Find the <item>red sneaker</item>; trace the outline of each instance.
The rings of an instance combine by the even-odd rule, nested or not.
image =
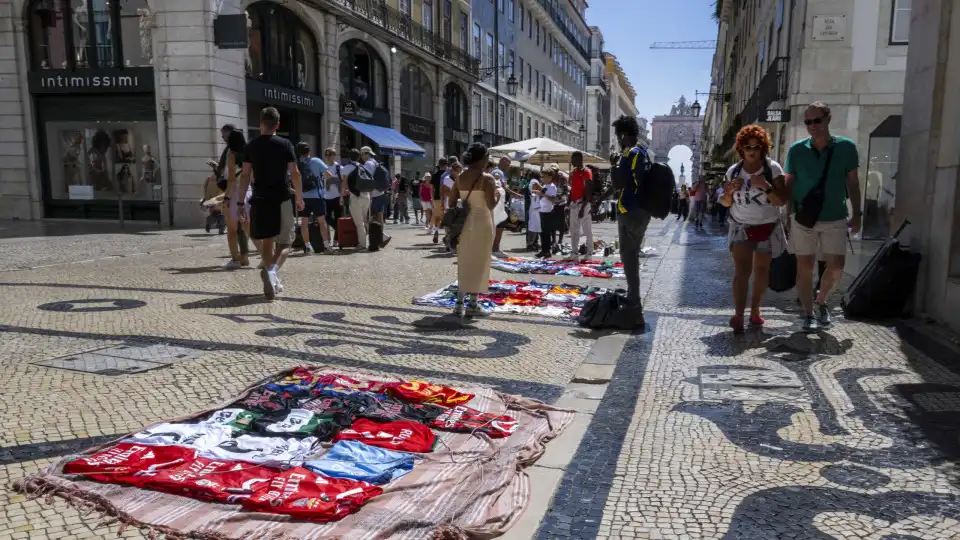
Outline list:
[[[745,333],[744,322],[744,315],[735,315],[730,318],[729,324],[732,329],[733,329],[734,333]]]
[[[749,322],[751,326],[762,327],[765,323],[765,319],[764,319],[758,315],[751,315]]]

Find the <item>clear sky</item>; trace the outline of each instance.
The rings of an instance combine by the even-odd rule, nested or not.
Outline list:
[[[615,55],[637,93],[635,103],[641,116],[653,121],[654,116],[669,113],[671,106],[683,94],[692,103],[695,91],[709,92],[713,50],[666,50],[649,48],[653,42],[716,40],[718,27],[712,18],[713,0],[588,0],[587,24],[599,27],[604,37],[606,51]],[[679,175],[679,161],[685,161],[688,178],[690,150],[678,148],[670,154],[671,164],[675,169],[675,175]],[[707,98],[700,98],[701,105]]]

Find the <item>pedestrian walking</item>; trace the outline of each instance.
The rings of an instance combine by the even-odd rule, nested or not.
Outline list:
[[[803,331],[814,332],[833,324],[827,299],[842,276],[844,267],[848,231],[855,234],[860,231],[862,218],[860,185],[858,176],[859,156],[855,142],[845,137],[832,135],[830,131],[831,111],[827,104],[817,101],[810,105],[804,113],[804,123],[810,136],[794,143],[788,150],[785,169],[787,186],[790,191],[792,216],[791,221],[791,241],[798,263],[797,288],[804,311]],[[818,248],[827,264],[819,292],[814,299],[813,278]],[[849,215],[847,204],[849,199],[853,214]]]
[[[456,177],[450,192],[448,202],[451,207],[460,200],[466,203],[467,215],[456,246],[457,254],[458,294],[454,310],[454,315],[471,317],[485,315],[479,304],[479,296],[488,291],[490,270],[490,249],[494,236],[494,227],[492,210],[496,203],[496,188],[493,176],[484,172],[487,162],[487,149],[482,143],[473,143],[463,157],[467,169],[463,170],[459,163],[455,163]]]
[[[280,115],[276,108],[266,107],[260,114],[260,136],[250,142],[245,151],[239,193],[245,193],[250,184],[252,174],[256,177],[250,201],[250,223],[251,237],[262,242],[261,253],[264,268],[260,272],[265,297],[271,301],[283,288],[278,274],[294,238],[294,211],[301,211],[304,207],[300,174],[296,164],[295,149],[290,141],[276,135],[280,122]],[[242,205],[238,205],[241,220],[246,219],[245,210]],[[291,189],[288,178],[292,183],[294,201],[291,205]]]
[[[583,166],[583,154],[578,151],[571,154],[571,164],[573,169],[569,176],[570,187],[568,207],[570,214],[570,233],[574,259],[581,258],[585,261],[592,256],[594,248],[590,203],[593,193],[593,176],[590,170]],[[585,235],[585,250],[580,251],[580,242],[581,234]]]
[[[336,162],[336,150],[332,148],[324,150],[323,161],[327,168],[324,174],[324,197],[326,225],[333,230],[333,240],[330,247],[338,246],[339,241],[338,220],[345,215],[341,202],[341,193],[344,183],[340,164]]]
[[[555,183],[556,172],[552,168],[547,168],[542,176],[543,183],[542,187],[538,186],[536,193],[539,199],[539,210],[541,230],[540,238],[541,250],[535,257],[548,258],[552,256],[559,227],[557,223],[557,215],[554,211],[556,202],[558,198],[558,189]]]
[[[679,202],[678,200],[679,208],[679,212],[676,220],[685,222],[689,218],[690,202],[690,194],[686,184],[680,186]]]
[[[227,243],[231,258],[223,267],[228,270],[233,270],[249,266],[249,248],[247,238],[249,234],[249,223],[241,219],[240,209],[249,210],[248,200],[251,194],[249,188],[241,192],[241,183],[238,179],[237,171],[243,164],[246,141],[241,131],[235,130],[227,133],[227,144],[225,164],[222,173],[225,177],[227,182],[223,203],[226,211]]]
[[[770,146],[769,134],[761,126],[749,125],[741,129],[736,136],[736,150],[741,157],[740,161],[728,169],[719,204],[725,208],[730,208],[730,222],[728,241],[734,262],[733,294],[735,313],[730,320],[730,325],[735,333],[743,333],[745,329],[745,311],[750,280],[753,275],[753,289],[751,298],[749,324],[754,327],[761,327],[765,322],[760,313],[760,307],[769,282],[769,271],[773,255],[782,253],[786,246],[781,228],[779,207],[785,204],[788,198],[783,169],[777,162],[769,158]]]
[[[322,242],[322,251],[327,251],[331,248],[326,223],[326,211],[324,182],[327,171],[327,165],[320,159],[312,156],[312,150],[309,143],[300,141],[296,146],[298,157],[297,162],[303,188],[304,209],[299,212],[301,236],[304,244],[303,249],[305,256],[316,252],[310,240]],[[311,219],[315,220],[321,233],[321,239],[311,239],[309,223]]]
[[[421,184],[419,196],[422,208],[424,228],[429,232],[432,230],[433,224],[432,218],[433,214],[433,193],[432,176],[429,172],[424,174]]]
[[[432,195],[432,213],[431,226],[429,230],[433,235],[433,243],[439,243],[439,233],[442,221],[444,210],[444,189],[442,185],[444,178],[448,173],[448,161],[444,158],[440,158],[437,163],[437,169],[433,174],[431,179]]]

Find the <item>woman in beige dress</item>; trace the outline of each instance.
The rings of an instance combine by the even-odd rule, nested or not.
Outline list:
[[[493,223],[492,209],[495,205],[496,186],[493,176],[484,172],[487,161],[487,149],[482,143],[474,143],[463,156],[463,163],[467,170],[458,171],[449,199],[449,206],[453,207],[461,199],[469,204],[469,211],[457,246],[458,268],[458,293],[454,314],[458,316],[481,316],[485,314],[478,304],[479,295],[488,291],[490,268],[490,254],[495,233]]]

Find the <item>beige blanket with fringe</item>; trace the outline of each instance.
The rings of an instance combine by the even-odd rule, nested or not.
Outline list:
[[[62,497],[83,512],[105,520],[105,524],[120,521],[124,527],[140,528],[152,538],[162,533],[169,539],[190,538],[209,540],[347,539],[352,540],[393,539],[444,539],[491,538],[501,535],[519,519],[531,496],[529,478],[523,470],[541,456],[546,442],[555,437],[572,421],[573,412],[557,409],[536,400],[498,393],[492,389],[456,386],[458,390],[476,394],[468,405],[481,411],[513,416],[520,425],[508,438],[493,440],[481,434],[463,434],[435,431],[438,441],[432,454],[418,454],[414,471],[385,486],[383,494],[372,499],[356,513],[334,523],[299,522],[287,516],[241,511],[239,506],[213,503],[126,486],[97,483],[62,473],[62,466],[80,456],[68,456],[41,473],[17,482],[14,487],[28,496]],[[312,371],[343,374],[360,380],[383,379],[323,366],[311,366]],[[227,406],[257,387],[258,382],[230,401],[179,420],[192,418]],[[117,441],[83,452],[85,456],[112,445]],[[286,370],[260,382],[285,376],[293,370]]]

